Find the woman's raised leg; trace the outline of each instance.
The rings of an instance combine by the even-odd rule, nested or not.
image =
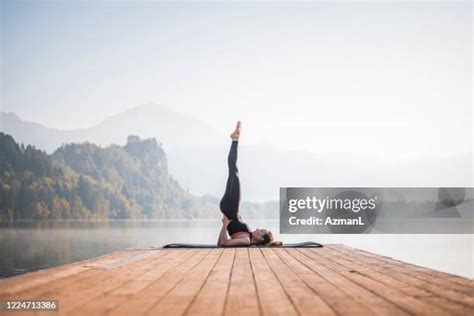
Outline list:
[[[239,121],[236,128],[236,130],[232,133],[231,138],[233,139],[230,150],[228,156],[228,165],[229,173],[227,181],[226,186],[225,192],[220,202],[220,211],[230,219],[237,219],[241,198],[241,191],[240,182],[237,164],[237,158],[238,140],[240,135],[240,131],[241,125]]]

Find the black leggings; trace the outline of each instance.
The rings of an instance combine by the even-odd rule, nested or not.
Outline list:
[[[220,202],[220,209],[222,213],[232,220],[234,219],[238,219],[239,205],[240,205],[241,195],[240,183],[237,165],[237,153],[238,141],[232,141],[230,151],[228,157],[228,161],[229,175],[227,180],[226,189],[224,194]]]

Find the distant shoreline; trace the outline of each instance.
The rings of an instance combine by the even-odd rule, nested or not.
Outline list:
[[[39,220],[29,219],[21,219],[10,221],[6,221],[0,222],[0,224],[5,223],[10,223],[29,222],[27,223],[36,222],[95,222],[99,223],[106,222],[187,222],[191,221],[196,222],[216,222],[221,220],[217,217],[214,219],[99,219],[95,220],[87,219],[60,219],[56,220],[52,219],[43,219]],[[279,222],[279,219],[258,219],[246,218],[250,221],[255,222]]]

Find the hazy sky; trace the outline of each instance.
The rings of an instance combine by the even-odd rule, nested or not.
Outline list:
[[[180,112],[191,114],[227,134],[236,119],[242,119],[246,125],[245,141],[249,144],[273,144],[282,148],[303,148],[318,152],[349,152],[397,159],[422,155],[447,156],[472,152],[472,2],[357,2],[255,3],[75,2],[32,2],[2,1],[2,84],[1,106],[3,111],[14,112],[24,119],[36,121],[51,127],[71,129],[90,126],[111,115],[146,102],[156,102]]]

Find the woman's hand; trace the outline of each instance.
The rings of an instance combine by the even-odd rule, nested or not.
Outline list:
[[[216,243],[220,246],[224,246],[228,243],[229,239],[227,232],[227,226],[230,221],[225,215],[222,218],[222,225],[223,223],[218,239],[218,243]]]
[[[224,215],[222,219],[223,226],[227,226],[230,221],[230,220]]]

